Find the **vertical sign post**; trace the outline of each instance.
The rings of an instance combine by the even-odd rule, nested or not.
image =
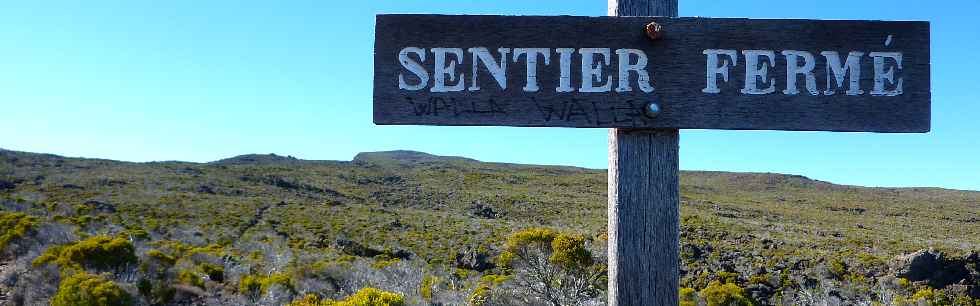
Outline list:
[[[678,305],[679,275],[679,129],[630,129],[612,128],[609,133],[608,204],[608,305],[614,306],[635,305]],[[678,17],[678,0],[608,0],[609,16],[655,16]]]

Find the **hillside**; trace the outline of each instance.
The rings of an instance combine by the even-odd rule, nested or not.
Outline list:
[[[479,276],[514,273],[493,260],[505,250],[507,238],[521,230],[542,227],[583,237],[601,260],[606,220],[606,171],[584,168],[493,163],[407,151],[360,153],[351,161],[312,161],[274,155],[245,155],[207,163],[169,162],[134,163],[0,150],[0,213],[29,226],[19,235],[13,226],[0,227],[10,239],[0,239],[0,305],[45,301],[58,291],[67,263],[31,263],[53,247],[97,237],[120,237],[131,243],[136,258],[120,266],[80,264],[78,270],[105,274],[138,304],[172,305],[193,303],[279,305],[312,293],[325,298],[342,298],[362,287],[373,286],[404,295],[409,304],[454,304],[466,302],[482,284]],[[683,286],[701,290],[715,280],[736,283],[760,305],[806,301],[807,296],[840,302],[887,301],[935,287],[951,297],[980,296],[976,251],[980,251],[980,192],[925,188],[872,188],[840,185],[782,174],[685,171],[681,175],[682,211]],[[953,276],[913,276],[915,266],[902,265],[903,255],[929,248],[936,251],[917,253],[954,270]],[[248,293],[247,278],[261,276],[261,288]]]

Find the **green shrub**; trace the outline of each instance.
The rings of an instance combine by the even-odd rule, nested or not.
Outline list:
[[[284,273],[277,273],[266,276],[254,275],[245,275],[239,282],[239,290],[241,294],[252,295],[263,294],[268,291],[269,288],[274,285],[281,285],[292,291],[295,290],[289,275]]]
[[[837,279],[841,279],[847,274],[848,270],[846,263],[841,260],[837,258],[832,258],[829,262],[828,268],[831,274]]]
[[[105,277],[88,274],[84,272],[80,272],[72,275],[62,281],[56,294],[51,298],[51,306],[113,306],[132,305],[130,298],[126,292],[113,282],[105,279]]]
[[[419,291],[421,296],[423,300],[428,301],[432,300],[433,294],[433,288],[436,288],[440,284],[442,280],[438,277],[430,275],[425,275],[421,281]]]
[[[224,282],[224,268],[221,266],[208,263],[203,263],[198,266],[201,271],[206,275],[207,275],[210,280],[217,282]]]
[[[930,287],[926,287],[921,289],[911,296],[911,300],[915,302],[922,301],[926,301],[930,303],[930,305],[934,305],[936,301],[941,295],[937,291]]]
[[[522,246],[535,243],[550,244],[554,240],[557,235],[557,233],[552,230],[545,228],[531,228],[515,233],[509,237],[506,244],[506,248],[509,250],[514,250]]]
[[[721,271],[717,273],[718,282],[719,281],[724,284],[736,284],[738,279],[739,275],[738,273],[722,271]]]
[[[152,290],[153,286],[151,281],[146,279],[140,279],[137,283],[136,287],[137,287],[138,292],[145,297],[149,297],[148,298],[152,296]]]
[[[181,270],[178,274],[178,279],[180,283],[197,287],[203,289],[205,288],[203,278],[193,271],[187,270]]]
[[[469,296],[467,301],[467,305],[472,306],[486,306],[490,305],[491,289],[490,285],[484,284],[479,284]]]
[[[453,269],[453,271],[451,275],[456,279],[460,280],[464,280],[468,278],[477,272],[463,268],[455,268],[457,269]]]
[[[685,288],[680,288],[679,293],[680,306],[697,306],[698,302],[698,296],[696,290],[692,288],[684,287]]]
[[[292,281],[289,275],[284,273],[275,273],[261,279],[261,290],[263,293],[268,291],[269,288],[274,285],[281,285],[292,291],[294,288]]]
[[[513,258],[518,250],[528,245],[538,244],[539,245],[549,245],[549,247],[557,234],[557,233],[549,229],[543,228],[531,228],[515,233],[509,237],[505,245],[505,250],[499,255],[498,260],[501,266],[511,266]]]
[[[146,255],[151,258],[155,259],[169,266],[173,265],[177,262],[176,258],[160,251],[155,249],[151,249],[146,252]]]
[[[374,269],[380,270],[397,263],[401,261],[399,258],[393,258],[387,255],[383,254],[374,257],[375,262],[371,264]]]
[[[252,296],[258,295],[260,293],[262,286],[262,277],[254,275],[245,275],[239,282],[239,292],[242,294]]]
[[[898,278],[896,282],[902,288],[906,290],[909,290],[911,287],[912,289],[912,282],[905,278]]]
[[[749,284],[751,285],[756,284],[768,284],[770,277],[768,273],[763,273],[765,274],[754,275],[749,278],[748,283]]]
[[[306,294],[303,298],[295,300],[284,306],[318,306],[325,305],[325,301],[322,301],[318,295],[314,294]]]
[[[343,300],[335,302],[328,302],[324,305],[337,306],[401,306],[405,305],[404,298],[400,295],[396,293],[384,291],[374,288],[366,287],[361,289],[356,293]]]
[[[866,266],[872,267],[879,266],[883,266],[887,264],[884,260],[872,254],[868,253],[859,253],[857,256],[859,261]]]
[[[588,267],[593,264],[591,253],[585,246],[585,241],[583,237],[560,234],[556,236],[551,243],[552,251],[553,252],[549,259],[553,263],[568,268],[577,268]]]
[[[178,259],[184,257],[196,254],[205,254],[220,257],[225,255],[226,251],[223,246],[216,244],[211,244],[201,247],[186,244],[180,241],[170,240],[161,240],[150,243],[150,245],[166,250],[174,254],[173,256]]]
[[[12,241],[20,238],[24,236],[35,227],[37,226],[38,220],[36,217],[27,215],[22,213],[12,213],[0,212],[0,252]]]
[[[101,269],[117,268],[126,264],[137,263],[139,259],[135,256],[133,243],[124,238],[112,238],[100,235],[101,236],[93,236],[81,241],[66,245],[49,247],[44,253],[32,262],[35,267],[50,263],[59,265],[63,270],[70,269],[76,270],[86,267]]]
[[[138,291],[151,305],[166,304],[173,300],[176,293],[176,290],[168,283],[165,280],[155,281],[147,279],[141,279],[137,282],[137,286]]]
[[[504,266],[511,266],[516,252],[524,248],[531,246],[536,246],[549,251],[550,255],[548,261],[567,269],[572,268],[580,268],[592,266],[594,262],[590,252],[585,246],[585,241],[584,237],[575,235],[561,234],[549,229],[543,228],[532,228],[521,231],[515,233],[509,237],[505,245],[505,249],[498,258],[499,263]]]
[[[493,288],[500,285],[510,279],[510,276],[489,274],[481,278],[477,286],[468,298],[468,305],[473,306],[481,306],[492,305],[491,300],[491,294]]]
[[[132,238],[133,239],[146,240],[150,239],[150,235],[149,234],[145,229],[138,227],[136,227],[128,229],[122,233]]]
[[[895,297],[892,303],[895,305],[919,305],[942,306],[971,306],[980,305],[980,300],[976,300],[968,296],[963,295],[955,296],[945,291],[934,289],[928,286],[924,286],[909,297],[899,296]]]
[[[706,302],[708,306],[749,306],[753,305],[752,301],[748,298],[746,296],[744,289],[733,283],[722,283],[718,281],[711,281],[708,286],[700,291],[700,295]]]
[[[400,295],[396,293],[388,292],[369,287],[366,287],[361,289],[356,293],[343,300],[338,301],[328,300],[321,300],[316,294],[309,294],[300,299],[287,304],[286,306],[405,306],[404,298]]]

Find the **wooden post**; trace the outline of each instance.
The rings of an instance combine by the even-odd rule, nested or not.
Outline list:
[[[653,16],[678,17],[678,0],[608,0],[608,16]]]
[[[678,305],[679,271],[679,134],[677,129],[611,129],[609,135],[608,214],[608,305],[617,306]],[[677,0],[608,0],[609,16],[657,16],[678,17]]]

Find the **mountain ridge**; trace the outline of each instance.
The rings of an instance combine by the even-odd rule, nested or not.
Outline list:
[[[437,155],[420,151],[404,150],[370,151],[357,153],[351,160],[313,160],[301,159],[288,155],[281,155],[274,153],[261,154],[253,153],[239,155],[207,162],[196,162],[175,160],[136,162],[87,157],[70,157],[53,154],[11,150],[0,148],[0,154],[9,154],[61,159],[87,160],[128,164],[161,164],[170,163],[208,165],[249,165],[282,163],[287,164],[322,163],[351,163],[390,162],[414,164],[437,162],[458,162],[505,166],[537,168],[572,169],[592,171],[607,171],[602,168],[588,168],[565,165],[548,165],[496,162],[486,162],[471,158],[459,156]],[[773,175],[789,179],[795,179],[820,184],[827,184],[839,187],[847,187],[906,190],[939,190],[976,193],[980,194],[980,190],[960,189],[941,187],[913,186],[900,187],[839,184],[833,182],[814,179],[804,175],[769,172],[744,172],[709,170],[681,170],[681,173],[693,173],[709,175],[716,174],[737,176],[768,176]]]

